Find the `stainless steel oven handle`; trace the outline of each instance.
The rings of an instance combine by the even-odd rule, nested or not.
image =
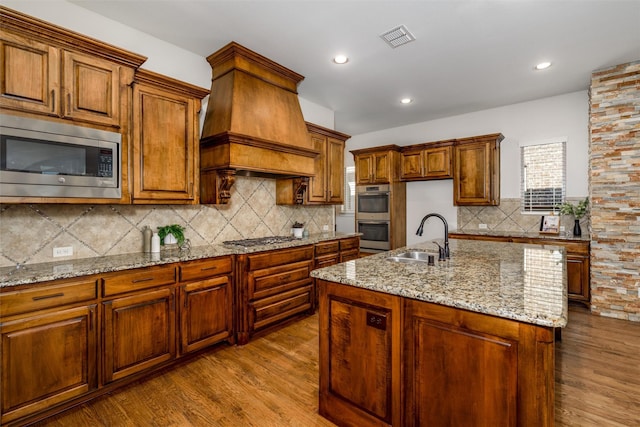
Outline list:
[[[360,224],[389,224],[389,221],[383,220],[384,221],[380,221],[358,220],[357,222]]]
[[[374,197],[384,195],[388,196],[391,193],[389,192],[363,192],[361,193],[357,193],[358,196],[363,197]]]

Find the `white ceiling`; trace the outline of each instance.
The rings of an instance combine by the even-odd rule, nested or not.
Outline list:
[[[73,3],[205,57],[233,40],[304,76],[305,80],[299,86],[299,96],[335,111],[335,129],[352,135],[587,89],[592,71],[640,59],[640,0],[591,0],[415,1],[299,0],[295,1],[191,0],[72,0]],[[406,25],[417,40],[392,50],[381,38],[379,34],[399,25]],[[351,58],[347,65],[332,64],[332,56],[344,52]],[[545,71],[534,71],[534,65],[542,61],[552,61],[552,67]],[[411,105],[400,105],[399,99],[406,96],[416,99]]]

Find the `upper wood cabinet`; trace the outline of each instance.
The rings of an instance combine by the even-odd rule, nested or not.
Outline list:
[[[328,129],[307,122],[307,127],[315,149],[321,152],[314,162],[314,168],[315,176],[311,177],[309,181],[307,193],[307,202],[312,203],[343,204],[344,172],[344,152],[345,142],[351,136]]]
[[[454,148],[454,205],[460,206],[465,205],[498,205],[500,200],[500,143],[504,138],[502,134],[491,134],[468,138],[458,139]]]
[[[120,128],[128,119],[127,86],[131,83],[134,71],[146,58],[21,14],[6,8],[0,9],[2,21],[0,36],[0,106],[10,110],[72,120],[78,122]]]
[[[198,114],[201,106],[201,99],[208,94],[208,90],[185,83],[145,70],[137,70],[135,77],[133,100],[132,176],[134,203],[197,203],[199,184],[198,156],[199,126]]]
[[[441,179],[452,178],[452,150],[453,140],[441,143],[433,143],[403,148],[401,155],[401,170],[400,177],[402,181],[418,180]]]
[[[307,122],[307,127],[314,149],[320,153],[314,160],[314,171],[315,175],[309,178],[281,179],[276,180],[276,203],[288,205],[293,204],[342,204],[344,200],[344,154],[345,142],[351,136]]]
[[[400,147],[392,144],[387,146],[383,146],[351,151],[354,156],[356,171],[356,185],[375,184],[386,184],[395,182],[399,179],[400,161]]]

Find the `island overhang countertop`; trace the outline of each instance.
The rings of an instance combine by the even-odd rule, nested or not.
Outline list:
[[[429,241],[319,269],[312,271],[311,276],[319,279],[462,309],[547,327],[566,327],[568,306],[567,297],[566,255],[564,248],[558,246],[464,240],[450,240],[450,258],[444,261],[438,261],[438,246]],[[435,265],[431,266],[424,262],[393,262],[387,258],[411,250],[435,253]]]

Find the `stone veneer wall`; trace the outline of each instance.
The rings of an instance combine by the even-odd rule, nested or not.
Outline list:
[[[140,252],[142,251],[142,229],[146,224],[156,231],[156,227],[176,223],[186,227],[185,235],[193,246],[220,243],[226,240],[289,234],[291,225],[295,220],[304,223],[311,233],[321,232],[324,225],[334,230],[334,208],[330,206],[280,206],[275,204],[275,180],[237,176],[230,204],[225,206],[201,205],[110,205],[32,204],[0,205],[0,267],[14,266],[18,263],[24,264]],[[72,257],[52,258],[53,247],[73,246],[74,252]]]
[[[591,276],[592,312],[605,316],[640,321],[640,96],[640,60],[592,73],[590,94],[590,181],[592,237],[591,244]]]
[[[521,214],[521,203],[520,199],[500,199],[500,206],[472,206],[458,207],[457,212],[458,216],[457,220],[458,230],[469,232],[484,231],[479,228],[479,224],[487,224],[487,231],[513,232],[518,233],[539,231],[541,215],[525,214]],[[566,216],[562,215],[560,225],[565,227],[564,231],[559,234],[567,236],[572,235],[574,220],[572,216]],[[589,234],[589,212],[580,221],[583,236]],[[585,198],[567,198],[566,200],[575,204]]]

